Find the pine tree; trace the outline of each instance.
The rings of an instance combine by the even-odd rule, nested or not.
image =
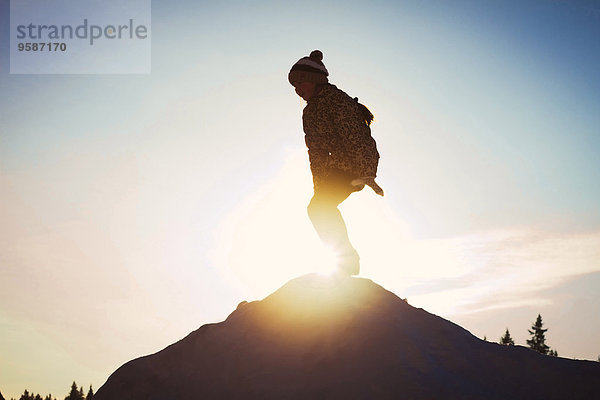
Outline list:
[[[527,345],[532,349],[542,354],[548,354],[550,348],[545,343],[545,332],[549,329],[542,329],[543,325],[542,318],[539,313],[535,322],[532,326],[532,330],[528,330],[529,334],[532,335],[532,338],[527,340]]]
[[[93,398],[94,393],[92,387],[92,385],[90,385],[90,387],[86,397],[85,396],[85,400],[92,400]]]
[[[33,400],[33,396],[29,394],[30,393],[26,390],[24,390],[24,392],[21,396],[19,400]]]
[[[505,333],[500,339],[500,344],[510,346],[515,344],[509,332],[508,328],[507,328]]]
[[[79,389],[75,381],[74,381],[71,387],[71,389],[69,395],[64,399],[67,400],[84,400],[83,389],[84,388]]]

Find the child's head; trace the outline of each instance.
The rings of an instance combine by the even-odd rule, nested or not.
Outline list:
[[[298,95],[307,100],[314,94],[316,85],[328,83],[328,72],[323,63],[322,62],[323,56],[322,52],[318,50],[313,50],[308,57],[304,57],[299,60],[292,67],[288,75],[288,80],[295,88]]]
[[[313,97],[314,93],[315,95],[317,85],[315,83],[311,82],[303,81],[305,82],[300,82],[295,84],[294,86],[296,94],[301,97],[306,101]]]

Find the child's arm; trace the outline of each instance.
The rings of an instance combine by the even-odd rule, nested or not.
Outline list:
[[[351,184],[354,186],[366,185],[372,188],[376,194],[381,195],[379,196],[384,196],[384,192],[382,188],[374,181],[375,177],[369,176],[365,177],[362,177],[352,180]]]

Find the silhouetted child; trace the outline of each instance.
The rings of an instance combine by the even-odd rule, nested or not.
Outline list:
[[[323,56],[321,51],[315,50],[307,57],[302,58],[292,66],[288,76],[289,81],[295,88],[296,93],[308,102],[303,111],[303,126],[313,179],[314,193],[308,207],[308,215],[321,240],[334,249],[339,260],[338,269],[352,276],[358,274],[360,267],[358,254],[350,242],[345,224],[338,207],[351,193],[362,190],[366,184],[383,197],[383,191],[375,182],[379,156],[375,141],[371,136],[370,125],[374,117],[367,108],[338,88],[328,82],[328,72],[322,62]]]

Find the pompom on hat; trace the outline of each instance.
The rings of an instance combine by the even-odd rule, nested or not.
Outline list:
[[[328,83],[328,72],[322,61],[323,59],[323,53],[319,50],[315,50],[310,53],[310,55],[299,60],[293,65],[288,75],[289,82],[293,85],[303,82],[312,82],[316,84],[321,84]]]

